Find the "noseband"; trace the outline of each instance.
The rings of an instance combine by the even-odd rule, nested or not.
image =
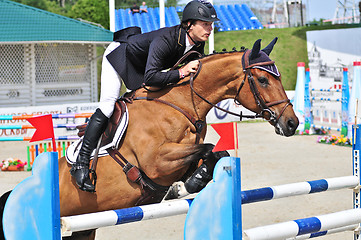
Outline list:
[[[244,68],[245,73],[244,78],[234,98],[234,102],[238,105],[242,105],[241,104],[238,99],[237,99],[243,86],[244,86],[246,79],[248,79],[249,85],[257,105],[261,110],[259,114],[251,115],[245,115],[240,112],[240,114],[235,113],[227,110],[216,105],[212,103],[196,92],[193,86],[193,82],[196,77],[200,71],[201,67],[201,62],[200,62],[198,70],[195,75],[192,74],[190,78],[190,86],[193,92],[204,101],[216,108],[222,111],[241,118],[240,119],[242,122],[242,118],[263,118],[270,122],[271,124],[276,125],[284,112],[288,106],[292,106],[289,99],[285,99],[267,103],[263,100],[254,80],[254,78],[252,74],[251,69],[257,66],[262,66],[267,65],[274,64],[274,61],[262,62],[249,65],[249,55],[252,50],[247,50],[243,56],[245,65]],[[276,113],[269,108],[282,103],[286,103],[277,117]]]

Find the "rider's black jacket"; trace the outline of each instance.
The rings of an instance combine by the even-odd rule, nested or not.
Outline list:
[[[178,25],[177,26],[162,28],[148,33],[140,34],[140,29],[136,27],[127,28],[114,33],[114,40],[121,43],[119,47],[106,56],[112,65],[123,80],[127,88],[133,90],[137,89],[144,83],[149,86],[163,86],[169,83],[177,83],[180,79],[178,70],[166,71],[162,71],[170,68],[183,56],[186,45],[186,31]],[[205,42],[200,42],[191,49],[203,54]],[[196,54],[189,56],[192,58],[196,57]]]

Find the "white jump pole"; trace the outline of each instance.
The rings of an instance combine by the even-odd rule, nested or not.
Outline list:
[[[166,217],[170,216],[174,216],[187,213],[190,205],[192,201],[190,198],[186,200],[178,200],[168,201],[163,203],[153,204],[123,209],[105,211],[101,212],[79,215],[64,217],[61,218],[61,228],[62,236],[70,236],[72,232],[75,232],[92,229],[96,229],[101,227],[112,226],[127,223],[147,220]]]
[[[359,184],[359,178],[355,176],[345,176],[343,177],[329,178],[318,180],[303,182],[293,183],[275,186],[256,189],[241,191],[242,200],[242,204],[246,204],[250,203],[270,200],[288,197],[309,194],[327,191],[337,190],[345,188],[356,188]]]
[[[249,229],[244,231],[245,235],[245,239],[250,240],[276,240],[281,239],[294,238],[300,235],[324,231],[327,231],[333,229],[341,228],[346,226],[355,225],[361,222],[361,209],[352,209],[350,210],[342,211],[334,213],[308,218],[301,219],[275,224]]]

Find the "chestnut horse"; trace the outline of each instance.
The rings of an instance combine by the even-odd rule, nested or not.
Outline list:
[[[193,163],[198,163],[200,159],[206,162],[210,155],[218,160],[212,153],[213,145],[202,143],[206,133],[206,127],[199,131],[189,118],[204,121],[207,114],[215,104],[225,99],[233,98],[246,108],[264,117],[275,127],[276,133],[286,136],[293,136],[298,125],[298,120],[284,90],[280,77],[263,67],[271,65],[275,67],[274,62],[262,59],[266,53],[266,59],[273,48],[276,38],[264,49],[260,51],[260,40],[256,41],[251,51],[237,51],[214,54],[199,59],[201,68],[197,75],[193,78],[186,78],[179,83],[156,91],[148,91],[144,89],[138,89],[135,93],[135,98],[150,99],[160,99],[160,101],[144,100],[138,100],[127,104],[130,120],[125,134],[120,144],[119,151],[125,158],[157,185],[168,187],[188,174],[188,170]],[[66,161],[64,157],[59,160],[60,198],[61,216],[67,216],[135,206],[143,194],[141,187],[128,179],[120,166],[109,155],[99,158],[97,169],[97,178],[96,193],[91,193],[79,190],[69,172],[71,166]],[[94,239],[95,230],[76,233],[66,239]],[[257,58],[263,61],[253,63]]]

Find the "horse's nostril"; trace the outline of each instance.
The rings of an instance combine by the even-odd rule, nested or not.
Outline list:
[[[291,120],[288,120],[287,125],[290,130],[294,130],[298,127],[297,126],[296,122],[292,119],[289,119]]]

